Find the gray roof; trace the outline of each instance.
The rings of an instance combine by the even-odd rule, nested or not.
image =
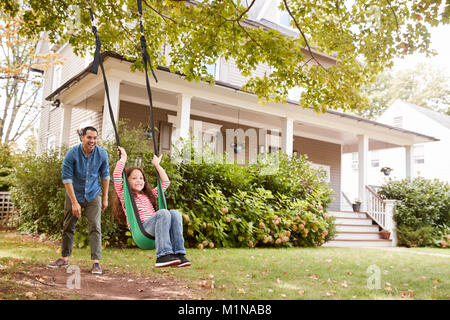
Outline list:
[[[404,101],[401,102],[413,109],[423,114],[433,120],[437,122],[448,129],[450,129],[450,116],[427,108],[423,107]]]

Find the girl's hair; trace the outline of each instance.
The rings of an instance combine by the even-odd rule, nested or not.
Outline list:
[[[133,166],[125,169],[125,174],[127,179],[134,170],[138,170],[142,173],[144,181],[144,187],[141,192],[142,193],[147,196],[156,211],[158,210],[157,206],[157,202],[153,193],[150,185],[147,180],[143,169],[137,166]],[[120,200],[118,197],[116,192],[114,192],[114,197],[112,209],[112,215],[119,223],[126,224],[126,217]],[[133,191],[129,190],[131,194],[131,192]]]

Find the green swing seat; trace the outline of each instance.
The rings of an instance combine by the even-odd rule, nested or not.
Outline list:
[[[138,247],[144,250],[155,249],[155,242],[154,237],[146,232],[141,222],[140,217],[134,202],[131,197],[128,184],[126,178],[125,171],[123,171],[122,176],[123,180],[124,196],[124,203],[128,220],[129,225],[133,240]],[[161,183],[158,178],[158,208],[166,208],[165,199]]]

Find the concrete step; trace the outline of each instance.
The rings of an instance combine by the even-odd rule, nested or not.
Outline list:
[[[335,211],[329,211],[328,214],[337,218],[369,218],[367,214],[365,213],[358,213],[347,211],[344,212],[344,211],[339,212]]]
[[[386,240],[381,239],[377,240],[332,240],[322,245],[325,247],[356,247],[360,248],[369,247],[389,247],[393,246],[391,240]]]
[[[346,217],[337,217],[335,221],[335,224],[342,224],[361,225],[372,225],[373,223],[372,219],[368,218],[364,218]]]
[[[337,232],[335,239],[333,240],[379,240],[380,236],[379,232],[340,232],[338,234]]]
[[[379,229],[378,225],[369,225],[341,224],[336,224],[336,231],[337,233],[342,232],[377,232],[380,230]]]

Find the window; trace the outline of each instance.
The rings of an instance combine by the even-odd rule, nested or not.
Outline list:
[[[358,154],[357,152],[353,152],[352,155],[352,169],[357,170],[358,170]]]
[[[371,167],[379,167],[380,165],[379,156],[379,152],[377,151],[372,151],[371,154]]]
[[[214,79],[217,80],[219,79],[219,58],[215,63],[211,64],[206,64],[207,73],[213,76]]]
[[[288,95],[288,99],[291,100],[298,102],[300,99],[302,91],[304,91],[305,90],[299,87],[295,87],[290,89],[289,88]]]
[[[287,11],[281,11],[280,13],[279,20],[279,24],[289,28],[292,28],[291,25],[292,18]]]
[[[47,150],[55,150],[56,148],[56,139],[55,135],[50,135],[47,140]]]
[[[403,116],[397,116],[393,118],[393,123],[394,127],[402,128],[403,126]]]
[[[423,145],[419,145],[414,147],[413,156],[414,164],[424,164],[424,147]]]
[[[315,163],[310,162],[310,165],[313,169],[318,170],[319,170],[325,173],[325,177],[324,177],[326,182],[330,182],[330,166],[326,165],[323,165]]]
[[[61,83],[61,79],[62,67],[61,65],[58,65],[54,67],[53,76],[52,90],[54,91],[59,87]]]

